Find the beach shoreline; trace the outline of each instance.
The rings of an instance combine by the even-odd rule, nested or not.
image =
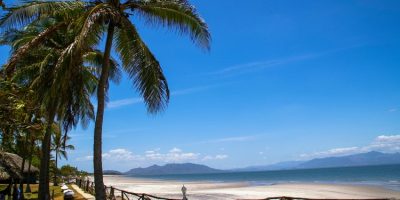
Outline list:
[[[377,186],[365,185],[343,184],[315,183],[311,182],[295,183],[279,183],[267,185],[254,185],[247,182],[224,182],[202,181],[190,181],[168,180],[140,178],[118,175],[105,175],[104,180],[105,184],[123,190],[139,193],[144,193],[171,198],[182,198],[181,188],[184,184],[187,189],[187,197],[192,200],[214,199],[218,200],[239,199],[261,199],[269,197],[286,196],[294,197],[328,199],[370,199],[381,198],[400,199],[400,191],[397,191]]]

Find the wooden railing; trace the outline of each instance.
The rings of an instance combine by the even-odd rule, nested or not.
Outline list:
[[[141,200],[183,200],[181,199],[176,199],[161,197],[156,196],[144,193],[136,193],[123,190],[115,188],[111,186],[105,186],[106,196],[107,200],[136,200],[134,199]],[[95,195],[94,184],[94,182],[88,180],[76,179],[76,185],[77,185],[84,191],[90,194]]]

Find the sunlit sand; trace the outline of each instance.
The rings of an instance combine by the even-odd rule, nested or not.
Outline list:
[[[280,184],[260,186],[256,186],[245,183],[236,182],[230,183],[222,183],[199,181],[172,181],[145,179],[135,178],[120,176],[104,176],[105,185],[110,185],[120,189],[140,193],[146,193],[164,197],[177,198],[182,198],[181,188],[183,183],[187,189],[188,198],[192,200],[199,199],[258,199],[277,196],[286,196],[310,198],[340,198],[344,199],[355,198],[361,199],[376,198],[400,198],[400,192],[395,191],[373,186],[348,185],[332,184],[297,183]]]

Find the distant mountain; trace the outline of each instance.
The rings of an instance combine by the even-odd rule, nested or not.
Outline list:
[[[308,161],[292,161],[282,162],[270,165],[260,166],[252,166],[244,168],[236,169],[230,171],[236,172],[249,171],[262,171],[279,170],[302,169],[318,168],[339,167],[362,166],[377,165],[400,164],[400,153],[395,153],[391,154],[372,151],[370,152],[338,157],[330,157],[313,159]]]
[[[182,164],[167,164],[163,166],[155,165],[145,168],[136,168],[132,169],[127,172],[123,174],[130,175],[157,175],[178,174],[196,174],[211,173],[215,173],[222,172],[222,170],[214,169],[204,165],[195,164],[191,163],[186,163]]]
[[[129,175],[157,175],[180,174],[200,174],[209,173],[232,172],[241,172],[281,170],[302,169],[320,168],[339,167],[364,166],[377,165],[400,164],[400,153],[392,153],[392,154],[373,151],[370,152],[338,157],[330,157],[313,159],[308,161],[292,161],[282,162],[270,165],[260,166],[252,166],[244,168],[228,170],[222,170],[214,169],[204,165],[190,163],[178,164],[167,164],[163,166],[155,165],[145,168],[134,168],[122,174]],[[115,175],[121,173],[117,171],[108,170],[103,173]]]
[[[339,157],[331,157],[314,159],[300,164],[294,168],[299,168],[303,169],[308,168],[317,168],[338,167],[362,166],[373,165],[379,165],[396,164],[400,164],[400,153],[395,153],[391,154],[378,152],[372,150],[371,152]]]
[[[114,170],[104,170],[103,173],[103,175],[121,175],[124,173]]]

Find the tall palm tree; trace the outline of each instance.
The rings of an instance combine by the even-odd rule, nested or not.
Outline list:
[[[208,50],[210,42],[210,36],[206,23],[200,18],[195,9],[187,0],[128,0],[124,2],[117,0],[98,0],[84,3],[85,13],[74,20],[79,32],[74,41],[60,56],[60,63],[75,62],[67,59],[73,57],[80,57],[82,50],[100,43],[104,30],[106,34],[104,52],[100,76],[97,88],[97,108],[94,135],[94,161],[95,191],[97,199],[105,199],[105,194],[102,173],[102,130],[105,104],[105,100],[110,72],[110,56],[113,46],[121,61],[123,70],[127,73],[142,96],[149,112],[156,113],[162,110],[167,105],[169,98],[169,91],[166,79],[163,74],[160,64],[142,40],[135,26],[132,22],[130,16],[134,15],[152,25],[159,25],[176,30],[181,33],[189,35],[193,42]],[[21,7],[15,9],[4,17],[1,24],[7,26],[18,25],[31,22],[39,17],[53,16],[62,13],[70,12],[75,7],[80,7],[79,3],[50,1],[52,2],[30,2]],[[6,72],[13,72],[16,60],[26,53],[27,49],[41,42],[60,27],[54,26],[45,30],[15,54],[6,65]]]
[[[68,142],[71,138],[65,133],[66,134],[62,134],[62,131],[60,126],[58,126],[58,131],[53,134],[52,147],[52,149],[55,153],[55,163],[54,178],[53,182],[56,187],[58,185],[57,181],[58,171],[57,165],[58,167],[58,159],[63,159],[61,158],[67,159],[67,151],[69,150],[73,150],[76,148],[72,145],[67,143],[70,143]]]
[[[162,72],[160,64],[142,40],[134,25],[128,16],[133,14],[138,15],[148,22],[168,27],[175,28],[182,33],[188,33],[191,37],[191,39],[202,47],[209,48],[210,35],[204,22],[196,13],[195,9],[185,0],[166,0],[162,1],[152,0],[132,0],[122,3],[118,0],[105,0],[95,2],[95,4],[88,9],[90,14],[86,19],[80,35],[77,39],[76,48],[77,48],[90,38],[96,43],[95,37],[91,36],[90,30],[100,29],[97,26],[106,24],[107,28],[104,51],[104,60],[102,64],[102,69],[97,90],[97,98],[98,102],[97,107],[94,135],[94,158],[93,163],[94,167],[95,187],[96,199],[105,199],[102,163],[102,131],[105,103],[105,98],[107,90],[107,83],[109,72],[109,59],[113,44],[115,41],[115,50],[122,62],[124,69],[133,81],[135,87],[139,90],[150,113],[155,113],[163,109],[169,101],[169,91],[167,82]]]

